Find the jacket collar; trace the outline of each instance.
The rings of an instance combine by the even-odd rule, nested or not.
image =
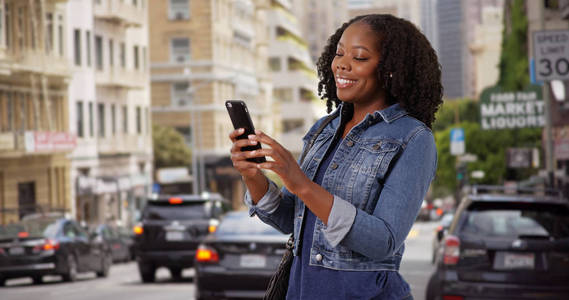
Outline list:
[[[390,123],[408,114],[408,112],[398,103],[396,103],[382,110],[379,110],[367,115],[365,118],[366,121],[370,121],[373,123],[382,120],[389,124]],[[342,102],[338,111],[342,111],[347,110]]]

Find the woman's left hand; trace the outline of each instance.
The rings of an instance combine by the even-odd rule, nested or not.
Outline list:
[[[250,135],[247,137],[251,140],[259,142],[270,147],[252,151],[249,155],[249,157],[256,157],[267,156],[272,158],[274,160],[258,164],[257,167],[261,169],[267,169],[276,173],[281,179],[288,190],[292,193],[297,195],[301,192],[303,188],[308,187],[309,183],[311,182],[301,169],[293,155],[285,148],[275,140],[259,130],[255,130],[255,135]]]

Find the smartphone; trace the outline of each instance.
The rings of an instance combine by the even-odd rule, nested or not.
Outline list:
[[[255,130],[252,120],[250,116],[249,111],[244,101],[240,100],[228,100],[224,103],[229,114],[231,120],[235,129],[244,128],[245,132],[241,135],[236,138],[238,139],[247,139],[249,135],[254,134]],[[257,145],[248,146],[240,148],[243,151],[251,151],[261,149],[260,143],[255,144]],[[257,163],[262,163],[266,161],[265,157],[258,157],[254,158],[249,158],[246,160]]]

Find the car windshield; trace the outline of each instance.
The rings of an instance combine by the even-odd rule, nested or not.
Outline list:
[[[0,239],[10,239],[20,237],[44,237],[49,238],[54,237],[57,231],[57,224],[56,219],[50,218],[40,218],[36,219],[30,219],[22,221],[18,223],[4,225],[0,227]]]
[[[255,216],[251,217],[247,214],[227,214],[222,220],[216,233],[220,235],[237,235],[235,234],[244,235],[250,234],[259,235],[283,235],[281,233],[272,227],[264,223]]]
[[[178,220],[201,219],[208,218],[209,216],[207,206],[208,202],[202,202],[184,203],[172,205],[173,204],[158,202],[160,203],[152,203],[150,201],[144,210],[142,218],[148,220],[169,220],[173,219]]]
[[[466,219],[461,228],[463,233],[496,237],[515,237],[519,238],[526,237],[547,238],[551,237],[557,239],[569,238],[569,210],[566,206],[550,204],[528,203],[519,203],[515,204],[509,203],[500,204],[490,203],[477,204],[470,207]]]

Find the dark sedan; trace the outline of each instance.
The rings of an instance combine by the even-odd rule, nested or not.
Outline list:
[[[208,236],[198,247],[195,266],[196,270],[197,299],[234,298],[262,298],[271,277],[278,265],[285,251],[285,243],[289,237],[262,222],[256,217],[250,217],[247,212],[230,212],[224,216],[216,232]]]
[[[427,300],[442,299],[462,300],[473,299],[569,299],[569,203],[564,198],[539,195],[483,194],[477,193],[467,197],[460,205],[448,232],[443,239],[441,253],[436,260],[436,272],[431,276],[427,289]]]
[[[26,216],[20,223],[4,225],[0,233],[0,285],[4,285],[7,279],[22,277],[31,277],[35,283],[41,283],[43,275],[61,275],[64,281],[75,281],[79,272],[96,272],[97,277],[107,277],[111,264],[110,248],[105,243],[89,237],[86,231],[81,228],[76,222],[59,215]]]
[[[123,235],[120,231],[120,227],[107,224],[101,224],[96,226],[92,233],[96,235],[96,237],[100,238],[109,245],[112,254],[112,258],[113,262],[126,262],[131,260],[131,247],[132,241],[130,237]]]

